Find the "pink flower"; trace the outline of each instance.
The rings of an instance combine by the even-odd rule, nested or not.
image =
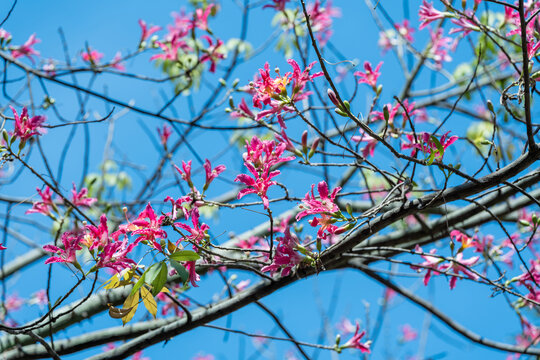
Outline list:
[[[47,185],[43,192],[38,188],[36,189],[42,200],[38,202],[34,202],[32,208],[26,211],[25,214],[38,213],[48,216],[51,214],[50,207],[54,207],[54,204],[52,200],[52,194],[50,189]]]
[[[67,263],[76,264],[76,251],[83,249],[80,245],[82,240],[82,236],[75,234],[71,232],[65,232],[62,236],[62,242],[64,246],[64,250],[53,245],[46,245],[42,247],[45,251],[54,253],[60,256],[55,256],[51,257],[45,261],[45,264],[60,262]]]
[[[290,0],[270,0],[274,3],[272,5],[268,4],[269,5],[264,5],[263,8],[273,8],[277,11],[282,11],[284,10],[286,5]]]
[[[27,140],[35,135],[41,135],[47,131],[41,127],[46,119],[45,117],[40,115],[29,117],[27,108],[23,107],[20,117],[16,111],[11,105],[10,107],[14,115],[15,121],[15,127],[12,135],[23,141]]]
[[[417,331],[410,326],[409,324],[406,324],[401,327],[401,331],[402,335],[401,340],[403,342],[407,342],[412,341],[416,339],[418,335]]]
[[[450,232],[450,236],[452,240],[462,243],[462,248],[465,249],[472,246],[476,243],[473,239],[462,233],[458,230],[453,230]]]
[[[332,28],[333,18],[341,16],[341,12],[339,8],[332,8],[332,2],[328,0],[323,8],[320,0],[315,0],[314,4],[309,3],[307,7],[307,11],[311,22],[312,31],[316,34],[317,39],[321,46],[325,46],[328,41],[333,33]]]
[[[248,287],[251,281],[248,279],[240,281],[238,284],[237,284],[234,286],[236,291],[238,292],[242,291]]]
[[[16,46],[10,49],[11,51],[12,56],[17,59],[18,58],[24,56],[28,57],[33,63],[34,61],[32,57],[33,56],[39,56],[39,52],[33,49],[32,46],[40,42],[42,40],[37,39],[35,34],[32,34],[29,38],[24,44],[20,46]]]
[[[383,62],[379,62],[379,63],[375,69],[373,70],[370,63],[366,61],[364,64],[365,73],[363,72],[358,71],[354,73],[355,76],[359,76],[360,78],[357,83],[365,83],[372,87],[375,91],[376,90],[377,84],[377,80],[380,75],[379,71]]]
[[[432,3],[429,3],[425,0],[423,0],[423,4],[420,6],[419,15],[421,23],[419,29],[421,30],[425,27],[430,23],[439,19],[446,18],[446,13],[439,11],[434,8]]]
[[[91,198],[87,197],[88,193],[88,192],[87,188],[82,188],[78,193],[75,184],[73,184],[72,195],[72,203],[76,206],[82,206],[89,207],[93,205],[97,200],[96,198]]]
[[[2,28],[0,28],[0,44],[4,45],[10,42],[12,38],[11,34],[9,32]]]
[[[207,158],[204,163],[203,166],[205,170],[206,177],[206,181],[203,190],[204,192],[207,189],[213,180],[226,170],[226,169],[225,165],[219,165],[213,169],[211,168],[211,164],[209,160]]]
[[[429,133],[424,132],[421,136],[418,136],[418,139],[414,139],[414,136],[411,134],[407,134],[406,137],[409,142],[402,144],[401,149],[408,149],[412,148],[411,156],[415,155],[418,149],[427,154],[431,155],[433,154],[434,158],[439,158],[441,161],[444,155],[439,153],[439,149]],[[455,136],[448,137],[449,131],[440,138],[439,142],[444,151],[459,138]]]
[[[101,59],[103,58],[104,54],[99,52],[95,50],[90,49],[81,53],[81,56],[82,60],[92,65],[98,65]]]
[[[207,235],[206,232],[210,229],[208,225],[204,224],[200,225],[199,222],[199,212],[197,207],[195,207],[189,212],[193,226],[193,227],[188,226],[190,225],[179,223],[175,223],[175,225],[187,231],[190,235],[185,236],[184,239],[193,242],[197,244],[204,240]]]
[[[259,78],[250,84],[253,95],[253,105],[261,110],[265,104],[271,108],[258,113],[256,119],[259,120],[269,115],[276,114],[281,127],[286,128],[281,116],[281,111],[291,112],[295,110],[288,105],[291,101],[296,102],[307,98],[312,93],[304,91],[307,83],[315,78],[324,75],[320,72],[310,75],[309,73],[315,62],[311,63],[302,71],[296,61],[290,59],[287,61],[293,68],[293,72],[287,72],[285,75],[281,76],[278,69],[276,69],[277,77],[273,79],[270,75],[269,64],[265,63],[264,70],[259,68]],[[293,84],[290,96],[287,91],[287,86],[292,82]]]
[[[0,250],[4,250],[7,249],[5,246],[4,247],[2,243],[0,243]]]
[[[305,209],[295,216],[297,221],[306,216],[320,214],[321,218],[315,218],[310,221],[311,226],[321,225],[318,231],[317,236],[322,239],[326,239],[329,234],[338,234],[340,229],[342,229],[335,225],[335,213],[339,212],[339,208],[334,202],[337,194],[341,189],[341,187],[337,187],[329,194],[328,184],[324,180],[318,183],[318,191],[320,196],[320,200],[317,200],[314,195],[314,185],[312,185],[311,194],[307,193],[300,208]]]
[[[162,249],[161,245],[156,239],[163,238],[161,239],[167,238],[167,234],[161,227],[161,223],[164,217],[163,216],[157,217],[150,203],[148,203],[144,211],[140,213],[137,219],[132,222],[132,226],[138,227],[132,231],[132,235],[139,235],[136,241],[137,243],[144,240],[149,241],[157,250],[161,251]]]
[[[427,286],[431,277],[432,271],[436,274],[440,274],[439,267],[444,260],[440,258],[432,256],[426,255],[420,255],[425,261],[417,266],[411,265],[411,269],[421,272],[422,270],[427,268],[427,271],[424,277],[424,285]],[[415,251],[420,253],[423,252],[422,248],[416,244]],[[436,249],[431,249],[429,253],[434,254],[436,253]]]
[[[475,280],[476,280],[480,277],[466,268],[475,264],[479,260],[479,256],[472,257],[463,261],[463,253],[459,253],[455,256],[454,260],[448,263],[441,265],[439,269],[442,272],[451,270],[455,274],[463,273],[465,275],[469,278]],[[449,285],[450,285],[450,289],[454,289],[458,278],[456,276],[452,276]]]
[[[230,114],[234,118],[245,117],[253,119],[255,119],[255,115],[249,108],[243,97],[238,107],[238,110],[235,111]]]
[[[141,43],[148,39],[151,35],[160,30],[161,30],[161,26],[151,26],[148,30],[146,22],[144,20],[140,19],[138,22],[142,32],[140,42]]]
[[[245,184],[248,188],[243,189],[239,191],[237,198],[240,199],[244,196],[248,194],[256,194],[261,197],[265,209],[268,209],[269,205],[269,200],[267,196],[267,192],[270,186],[278,184],[276,183],[278,182],[270,180],[281,173],[277,170],[275,171],[269,172],[269,167],[265,168],[261,174],[248,162],[246,162],[245,165],[254,177],[251,177],[246,174],[240,174],[235,178],[234,182],[241,182]]]
[[[201,37],[203,37],[208,43],[208,48],[204,50],[204,55],[201,56],[200,60],[201,64],[207,61],[210,61],[210,66],[209,71],[213,74],[216,70],[216,64],[217,60],[225,59],[225,55],[217,50],[223,45],[223,40],[218,39],[215,45],[211,37],[205,35]]]
[[[119,241],[119,232],[114,233],[115,238],[113,242],[109,242],[98,255],[98,261],[96,265],[99,268],[109,267],[119,274],[122,270],[130,268],[137,263],[133,260],[126,257],[138,243],[136,242],[128,245],[128,238],[126,235],[123,241]]]
[[[179,172],[183,180],[187,182],[189,186],[193,189],[194,186],[191,179],[191,166],[192,162],[190,159],[186,164],[183,160],[182,163],[182,171],[178,166],[174,165],[175,169]]]
[[[431,47],[429,53],[435,62],[439,70],[442,66],[442,62],[449,62],[453,59],[448,55],[448,50],[453,49],[454,44],[452,39],[448,37],[443,37],[443,28],[438,28],[435,32],[430,29],[431,43]]]
[[[266,194],[270,186],[277,184],[272,178],[280,174],[280,171],[270,171],[273,166],[279,163],[293,160],[295,156],[287,157],[281,157],[287,146],[283,141],[278,145],[273,141],[261,141],[258,137],[254,136],[250,142],[246,140],[246,146],[247,152],[243,154],[244,162],[245,165],[253,176],[253,178],[246,174],[241,174],[236,177],[234,181],[243,183],[249,187],[240,191],[237,198],[239,199],[248,194],[254,193],[261,197],[265,210],[269,205],[269,201]]]
[[[366,158],[369,156],[374,156],[374,151],[375,147],[378,142],[379,141],[373,138],[368,134],[364,133],[363,132],[362,136],[353,136],[352,135],[351,140],[357,142],[367,142],[367,146],[362,149],[362,156]]]
[[[125,71],[125,65],[120,61],[122,61],[122,57],[121,52],[117,52],[113,58],[111,62],[111,63],[110,67],[115,69],[119,71]]]
[[[196,262],[194,261],[189,261],[184,263],[184,265],[189,275],[189,280],[193,287],[198,287],[197,283],[195,282],[200,281],[200,277],[196,272]]]
[[[243,155],[244,161],[252,163],[254,167],[261,171],[262,171],[266,168],[272,167],[280,163],[294,160],[295,156],[282,157],[282,156],[288,145],[282,142],[278,144],[271,140],[260,140],[257,136],[253,136],[250,142],[246,140],[246,151]]]
[[[176,33],[171,38],[167,43],[163,43],[159,41],[154,42],[162,49],[163,53],[154,55],[150,58],[150,61],[158,59],[165,60],[178,61],[178,53],[180,49],[190,50],[190,48],[185,41],[180,38]]]
[[[47,293],[45,289],[41,289],[34,293],[32,295],[28,302],[31,305],[37,305],[41,308],[43,308],[43,306],[48,304]]]
[[[175,303],[171,298],[161,291],[156,297],[156,299],[164,303],[162,308],[161,313],[163,316],[169,315],[168,314],[171,309],[174,311],[175,316],[179,317],[183,317],[184,312],[180,306]],[[184,306],[189,307],[191,304],[188,298],[182,300],[178,299],[176,300],[184,305]]]
[[[457,33],[459,32],[463,32],[465,37],[467,35],[473,31],[478,31],[480,30],[477,25],[479,22],[472,12],[466,11],[465,13],[469,18],[462,16],[457,19],[453,19],[450,21],[459,27],[457,28],[452,28],[449,32],[449,34]]]
[[[359,333],[359,325],[357,321],[356,325],[356,329],[355,333],[351,339],[346,343],[343,346],[343,348],[353,348],[358,349],[363,353],[370,353],[370,344],[371,342],[369,341],[362,343],[360,341],[365,334],[365,330]]]
[[[215,4],[211,3],[204,9],[200,8],[196,9],[195,14],[195,18],[193,23],[193,27],[198,28],[202,30],[207,31],[209,30],[208,25],[208,18],[215,6]]]
[[[171,127],[165,124],[164,124],[162,128],[157,128],[158,135],[163,146],[166,146],[167,143],[169,138],[172,133]]]
[[[83,243],[86,246],[91,250],[98,248],[103,248],[110,243],[109,234],[107,223],[107,218],[105,214],[100,215],[100,223],[97,227],[93,225],[86,225],[86,232],[84,236]]]
[[[148,357],[143,357],[143,352],[142,350],[133,354],[131,360],[152,360]]]
[[[390,38],[389,33],[382,31],[379,34],[378,45],[382,50],[383,55],[395,45],[395,40]]]
[[[298,237],[290,232],[290,228],[289,226],[283,235],[285,236],[277,238],[278,244],[271,264],[261,268],[262,272],[270,271],[272,276],[281,270],[281,276],[285,276],[289,275],[293,267],[297,265],[302,261],[303,257],[295,250],[299,243]]]
[[[15,294],[10,295],[7,297],[5,303],[2,305],[4,306],[6,311],[15,311],[20,309],[24,303],[24,299],[20,298],[17,293],[13,293]]]
[[[215,359],[214,356],[209,354],[207,355],[199,354],[201,355],[197,355],[191,360],[213,360]]]
[[[416,30],[409,25],[409,21],[405,19],[402,24],[396,23],[395,26],[396,30],[402,35],[404,39],[411,43],[414,41],[412,34]]]
[[[337,329],[342,335],[346,335],[351,334],[356,331],[355,330],[356,328],[348,318],[343,318],[340,322],[335,325]]]

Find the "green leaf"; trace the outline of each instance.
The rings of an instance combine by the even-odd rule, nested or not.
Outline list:
[[[181,251],[177,251],[171,255],[170,254],[170,259],[177,261],[195,261],[201,258],[200,257],[196,252],[195,252],[191,250],[179,250]]]
[[[442,145],[438,139],[435,136],[431,135],[431,139],[435,144],[437,148],[440,155],[440,159],[442,159],[444,154],[444,149]]]
[[[189,278],[189,274],[187,270],[183,265],[176,261],[172,260],[170,262],[171,266],[175,269],[179,276],[183,284],[186,283]]]
[[[130,295],[133,295],[136,291],[140,289],[141,287],[145,282],[146,272],[139,278],[139,279],[135,285],[133,287],[131,291]]]
[[[167,280],[167,267],[164,261],[156,264],[152,265],[152,267],[147,270],[146,276],[145,283],[149,284],[152,288],[152,294],[155,296],[160,292]]]

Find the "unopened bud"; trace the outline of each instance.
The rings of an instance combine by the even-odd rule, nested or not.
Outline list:
[[[338,99],[335,93],[332,89],[328,89],[327,92],[329,98],[334,105],[338,107],[340,106]]]
[[[307,151],[307,143],[308,133],[306,129],[302,134],[301,139],[301,143],[304,150],[305,151]]]
[[[488,110],[494,114],[495,112],[494,113],[494,108],[493,104],[489,99],[487,102],[487,106]]]
[[[308,155],[308,158],[311,158],[315,153],[316,149],[317,149],[320,142],[320,138],[318,136],[313,142],[312,146],[311,147],[310,151]]]
[[[218,80],[221,85],[225,87],[226,85],[226,81],[222,78],[221,78]]]
[[[234,89],[239,83],[240,79],[238,78],[237,78],[233,81],[232,86]]]
[[[383,109],[383,112],[384,118],[386,122],[389,122],[390,115],[389,112],[388,107],[386,104]]]
[[[9,141],[9,135],[6,129],[3,129],[2,132],[2,136],[5,142],[8,143]]]

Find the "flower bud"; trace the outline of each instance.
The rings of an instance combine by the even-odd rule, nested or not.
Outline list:
[[[340,107],[340,105],[337,97],[335,93],[332,89],[328,89],[327,92],[328,97],[335,106]]]
[[[308,158],[310,158],[314,155],[317,148],[319,144],[320,140],[320,139],[318,136],[314,141],[311,147],[310,151],[308,155]]]
[[[301,142],[304,152],[308,151],[307,150],[307,142],[308,134],[307,130],[304,130],[301,137]]]

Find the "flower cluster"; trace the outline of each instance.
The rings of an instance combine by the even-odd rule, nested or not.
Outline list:
[[[401,145],[401,149],[412,149],[411,156],[415,156],[418,150],[420,150],[429,157],[433,159],[437,158],[442,160],[445,150],[456,141],[458,140],[458,136],[448,136],[450,131],[441,136],[440,140],[426,132],[421,135],[416,138],[411,134],[407,134],[406,137],[409,143],[404,143]]]
[[[307,193],[300,207],[302,211],[296,215],[296,220],[298,221],[308,215],[320,215],[320,218],[316,217],[309,221],[312,227],[320,226],[317,233],[318,238],[326,241],[330,235],[337,235],[342,233],[349,229],[349,224],[339,227],[335,223],[344,218],[335,202],[335,197],[342,187],[336,187],[330,194],[326,181],[321,181],[317,186],[319,194],[319,198],[317,199],[314,194],[314,189],[315,185],[312,184],[311,193]]]
[[[269,271],[273,275],[281,270],[280,275],[285,276],[289,275],[293,267],[299,264],[303,260],[303,256],[296,251],[300,245],[300,242],[297,236],[290,231],[290,227],[288,225],[284,232],[284,236],[277,238],[278,242],[274,256],[270,265],[265,266],[260,270],[264,272]]]
[[[50,188],[47,185],[43,191],[38,188],[36,189],[38,193],[41,198],[41,201],[34,202],[32,208],[26,211],[26,214],[39,213],[54,218],[52,211],[58,213],[58,209],[55,203],[52,198],[52,193]],[[83,188],[78,192],[74,183],[73,185],[72,194],[70,201],[74,206],[81,207],[90,207],[98,200],[94,198],[88,197],[88,190],[85,188]],[[59,198],[57,202],[62,202]]]
[[[149,60],[161,60],[165,62],[176,62],[181,63],[194,53],[202,50],[202,55],[197,54],[198,60],[201,64],[207,62],[211,63],[208,69],[212,73],[216,71],[216,67],[218,62],[226,58],[226,51],[223,46],[223,41],[214,37],[208,25],[208,20],[217,10],[217,6],[211,3],[202,8],[197,8],[194,13],[188,14],[184,12],[179,13],[173,13],[174,23],[168,26],[168,32],[163,39],[158,40],[153,38],[152,44],[162,51],[152,56]],[[148,29],[146,23],[142,19],[139,23],[142,31],[139,47],[143,48],[147,46],[146,41],[150,36],[162,28],[155,26]],[[194,42],[191,36],[197,29],[208,33],[200,37],[209,44],[205,47],[198,39]]]
[[[425,261],[417,266],[413,265],[411,268],[418,271],[427,270],[427,271],[424,277],[424,286],[428,284],[432,274],[438,275],[442,273],[449,274],[451,278],[449,283],[450,289],[454,289],[456,285],[457,280],[460,273],[471,279],[476,280],[479,278],[477,274],[468,269],[479,261],[479,257],[475,256],[468,259],[463,259],[463,252],[459,251],[454,258],[450,259],[445,263],[445,258],[422,254],[421,256]],[[418,253],[423,253],[422,249],[418,244],[414,250]],[[432,249],[429,253],[434,255],[436,253],[436,249]]]
[[[236,177],[234,181],[244,183],[248,188],[242,189],[238,194],[238,199],[248,194],[256,194],[262,199],[265,210],[269,208],[269,200],[267,194],[269,187],[278,183],[270,179],[280,174],[279,170],[271,171],[272,167],[280,163],[294,160],[295,156],[281,157],[286,148],[286,144],[282,142],[278,144],[272,140],[261,140],[255,135],[250,142],[246,141],[246,151],[243,155],[244,160],[244,164],[248,169],[252,176],[245,174],[241,174]]]
[[[250,84],[250,91],[253,95],[253,105],[257,108],[262,109],[264,105],[269,106],[269,109],[263,110],[256,115],[256,119],[258,120],[276,113],[279,123],[282,128],[286,128],[285,124],[281,115],[282,111],[289,112],[295,111],[290,105],[305,99],[312,93],[304,90],[308,82],[312,82],[315,77],[323,76],[323,72],[318,72],[314,74],[309,73],[315,62],[311,63],[302,71],[297,62],[290,58],[287,62],[292,66],[293,71],[281,75],[279,69],[276,69],[277,76],[273,78],[270,73],[269,63],[265,64],[264,69],[259,69],[259,75],[257,79]]]

